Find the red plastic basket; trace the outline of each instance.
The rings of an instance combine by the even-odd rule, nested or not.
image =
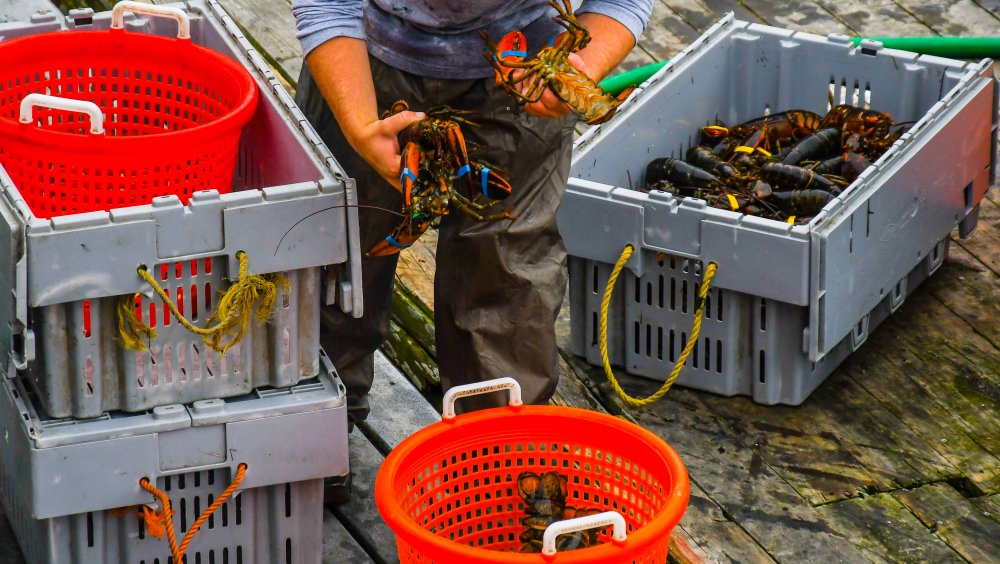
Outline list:
[[[520,405],[520,391],[514,379],[506,378],[477,385],[457,387],[446,394],[444,420],[418,431],[390,452],[379,471],[374,491],[380,514],[395,533],[401,562],[528,564],[553,563],[666,563],[671,532],[686,510],[689,494],[688,473],[676,453],[656,435],[621,419],[581,409],[561,407]],[[550,554],[518,554],[525,505],[518,493],[517,476],[526,470],[541,474],[552,469],[568,477],[568,506],[618,512],[624,519],[615,535],[601,530],[599,546]],[[454,398],[510,387],[512,394],[511,406],[453,416]]]
[[[240,133],[255,111],[259,95],[253,78],[240,64],[218,53],[191,42],[186,14],[179,9],[124,2],[115,6],[109,31],[63,31],[29,36],[0,43],[0,160],[36,217],[47,217],[149,203],[152,197],[175,194],[185,203],[195,190],[216,189],[222,194],[231,190]],[[125,32],[122,25],[125,10],[179,19],[177,39]]]

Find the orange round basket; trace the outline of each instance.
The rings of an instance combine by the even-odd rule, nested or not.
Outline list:
[[[185,205],[194,191],[212,189],[222,193],[231,192],[241,131],[253,116],[260,96],[254,79],[240,63],[191,41],[189,16],[181,9],[124,1],[113,7],[111,29],[104,31],[59,31],[0,41],[0,160],[34,215],[43,218],[146,204],[158,196],[177,195]],[[124,16],[127,11],[178,20],[177,38],[125,32]]]
[[[382,465],[376,479],[375,494],[379,513],[395,533],[401,562],[532,564],[547,563],[666,563],[671,532],[685,512],[690,492],[687,471],[675,451],[653,433],[620,419],[592,411],[563,407],[522,405],[516,380],[506,378],[452,389],[445,396],[443,420],[418,431],[393,449]],[[602,513],[578,520],[557,522],[546,529],[543,553],[519,553],[526,505],[519,492],[518,477],[522,472],[542,473],[553,471],[566,476],[566,505]],[[508,388],[511,393],[510,406],[454,416],[454,400],[460,397]],[[596,523],[615,526],[600,529],[594,546],[555,553],[555,535],[590,528]]]

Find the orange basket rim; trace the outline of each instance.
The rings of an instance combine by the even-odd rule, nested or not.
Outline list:
[[[661,438],[643,427],[613,416],[585,409],[569,407],[524,405],[492,408],[459,415],[450,421],[442,420],[417,431],[391,450],[377,473],[375,485],[375,499],[379,512],[390,528],[408,544],[416,542],[429,547],[436,553],[468,558],[472,562],[503,564],[522,564],[557,561],[561,564],[608,562],[628,558],[627,554],[641,553],[662,539],[663,531],[672,531],[685,513],[690,495],[690,483],[687,471],[677,452]],[[421,527],[405,513],[393,490],[392,482],[404,463],[428,440],[471,424],[508,417],[535,417],[548,415],[571,416],[577,421],[610,425],[639,438],[661,457],[673,475],[674,483],[666,497],[666,502],[655,517],[637,530],[629,533],[625,543],[608,543],[585,549],[564,552],[551,556],[498,551],[464,545],[439,536]]]
[[[80,150],[78,143],[82,140],[89,144],[96,143],[106,146],[108,150],[132,152],[144,151],[147,143],[156,144],[169,141],[182,141],[187,137],[219,137],[234,129],[241,128],[249,122],[258,103],[259,91],[255,78],[244,66],[220,53],[189,40],[118,30],[65,30],[14,38],[0,43],[0,56],[12,49],[16,49],[43,39],[64,42],[77,40],[84,36],[86,41],[120,41],[122,37],[131,42],[148,42],[165,46],[170,45],[172,49],[190,49],[200,57],[204,57],[231,76],[241,95],[239,102],[222,115],[210,122],[181,130],[135,136],[97,136],[68,133],[36,128],[31,124],[22,124],[18,120],[0,116],[0,136],[20,137],[25,141],[51,147]],[[67,98],[78,99],[68,92]]]

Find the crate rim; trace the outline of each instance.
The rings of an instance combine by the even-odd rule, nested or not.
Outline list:
[[[615,561],[623,549],[632,552],[644,549],[661,539],[662,531],[674,530],[686,511],[690,494],[690,479],[686,468],[677,452],[659,436],[639,425],[618,417],[585,409],[572,407],[527,405],[515,407],[510,406],[481,410],[457,416],[452,420],[443,420],[432,424],[410,435],[387,455],[377,475],[375,485],[375,498],[379,513],[397,536],[402,533],[433,546],[433,553],[423,555],[432,558],[455,556],[455,547],[470,550],[480,547],[469,547],[441,537],[424,529],[408,517],[388,521],[386,514],[403,512],[393,490],[392,483],[401,467],[426,440],[440,437],[463,427],[512,417],[533,418],[551,416],[569,417],[577,421],[615,426],[632,433],[661,457],[669,468],[677,472],[664,506],[653,519],[637,530],[629,534],[626,541],[620,544],[608,543],[586,549],[559,553],[554,556],[544,556],[540,554],[525,554],[479,549],[475,557],[477,562],[496,564],[523,564],[545,562],[572,564]]]

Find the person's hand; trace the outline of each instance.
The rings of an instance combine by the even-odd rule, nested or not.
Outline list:
[[[401,159],[401,149],[398,139],[399,133],[409,125],[425,117],[424,112],[404,111],[380,120],[376,120],[365,125],[349,139],[351,144],[362,158],[367,162],[388,182],[396,189],[400,189]]]
[[[546,88],[539,101],[524,106],[525,111],[534,116],[544,118],[560,118],[571,111],[570,106],[557,97],[550,88]],[[587,66],[582,58],[576,53],[570,53],[567,58],[568,63],[586,76]],[[518,90],[523,94],[525,94],[533,87],[535,80],[527,79],[518,84]],[[513,80],[519,78],[526,71],[519,69],[513,73]]]

